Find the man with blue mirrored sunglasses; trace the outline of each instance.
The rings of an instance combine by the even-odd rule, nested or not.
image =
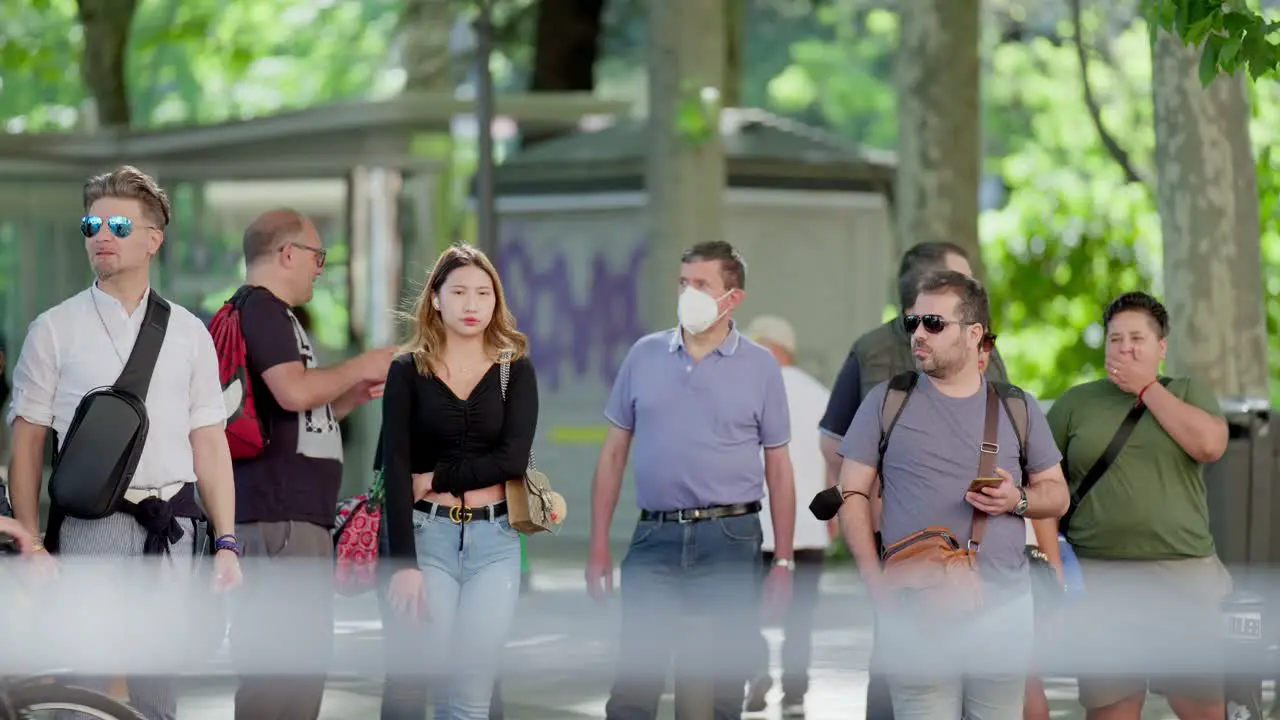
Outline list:
[[[88,563],[73,563],[72,558],[155,560],[156,582],[99,586],[97,597],[51,595],[47,611],[54,619],[86,623],[98,633],[123,631],[139,641],[117,651],[132,656],[119,661],[122,672],[137,670],[145,653],[152,667],[171,667],[189,658],[191,640],[183,626],[200,613],[189,590],[195,559],[203,548],[205,517],[215,530],[214,589],[225,592],[241,580],[234,529],[235,500],[230,454],[223,429],[226,416],[212,338],[202,322],[185,309],[152,292],[148,273],[171,217],[169,200],[153,179],[130,165],[89,179],[84,188],[85,215],[79,224],[96,283],[40,315],[29,327],[13,377],[12,400],[6,420],[13,426],[9,479],[14,518],[37,538],[45,443],[51,430],[61,456],[84,397],[117,383],[148,319],[152,342],[156,326],[163,329],[143,399],[147,428],[134,472],[110,490],[124,493],[105,515],[73,514],[54,504],[43,541],[64,560],[63,579],[89,582]],[[129,701],[148,720],[174,720],[178,709],[172,679],[155,673],[127,677]],[[74,436],[103,440],[102,427],[86,420]],[[36,567],[53,568],[52,558],[38,542],[31,556]],[[76,678],[75,684],[106,692],[111,678]],[[205,511],[196,501],[196,486]]]

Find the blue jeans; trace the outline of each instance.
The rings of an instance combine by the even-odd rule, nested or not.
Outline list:
[[[714,704],[714,720],[737,720],[741,715],[745,683],[752,671],[753,647],[759,626],[762,535],[757,514],[686,523],[657,521],[639,521],[621,567],[622,629],[618,675],[605,711],[608,720],[651,720],[655,717],[673,655],[678,658],[676,677],[677,717],[708,720],[706,704]]]
[[[921,616],[904,608],[888,608],[878,614],[877,643],[888,680],[896,720],[931,720],[962,717],[972,720],[1022,720],[1025,684],[1034,633],[1032,596],[1026,592],[990,605],[973,616],[942,626],[921,620]]]
[[[512,529],[506,516],[491,521],[477,520],[462,524],[415,510],[413,514],[417,560],[424,575],[428,617],[411,626],[384,607],[384,620],[395,618],[388,626],[388,634],[398,639],[388,644],[388,676],[384,692],[384,718],[405,716],[422,717],[416,696],[430,688],[434,720],[490,720],[491,698],[506,641],[519,598],[520,570],[520,544],[518,532]]]

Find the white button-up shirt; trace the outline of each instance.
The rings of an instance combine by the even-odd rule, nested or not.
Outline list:
[[[39,315],[29,327],[13,377],[12,395],[7,421],[11,425],[18,416],[31,423],[54,429],[61,445],[81,399],[92,389],[110,386],[117,380],[138,336],[149,300],[147,295],[131,315],[121,303],[94,285]],[[216,352],[209,332],[200,320],[184,308],[170,302],[171,315],[145,402],[150,428],[130,487],[155,488],[196,480],[189,434],[193,429],[225,424],[226,410],[222,396]]]

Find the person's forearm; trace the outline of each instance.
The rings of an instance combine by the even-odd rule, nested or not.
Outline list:
[[[340,421],[356,409],[360,404],[360,398],[356,393],[355,388],[352,388],[335,400],[331,406],[336,419]]]
[[[766,483],[768,488],[772,526],[774,531],[774,557],[784,559],[792,559],[794,555],[793,545],[796,516],[796,501],[794,471],[788,455],[783,455],[774,462],[766,464]]]
[[[598,463],[592,485],[590,542],[592,546],[608,547],[610,528],[621,490],[625,460],[614,457],[606,451],[602,453]]]
[[[303,368],[302,370],[270,367],[263,376],[281,408],[291,412],[302,412],[334,403],[362,381],[360,365],[353,359],[329,368]],[[273,373],[282,373],[278,378]]]
[[[1026,487],[1027,503],[1027,509],[1023,516],[1030,519],[1040,519],[1059,518],[1065,514],[1070,502],[1069,491],[1064,480],[1057,478],[1047,478],[1033,482]]]
[[[1161,426],[1189,456],[1201,463],[1215,462],[1224,454],[1228,444],[1229,434],[1227,426],[1223,419],[1188,403],[1179,398],[1158,382],[1149,387],[1143,395],[1143,401],[1151,414]]]
[[[235,534],[235,493],[233,464],[223,429],[219,426],[212,426],[194,431],[192,440],[193,458],[198,490],[216,537]]]
[[[15,519],[34,535],[39,535],[39,508],[44,459],[43,432],[38,442],[34,437],[24,437],[27,433],[15,428],[13,448],[8,468],[10,503],[12,507]],[[28,428],[28,432],[32,431],[36,428]],[[19,419],[17,423],[26,423]]]
[[[881,564],[876,545],[872,523],[871,507],[868,499],[860,495],[850,495],[840,509],[841,525],[845,540],[869,589],[876,590],[882,585]]]
[[[1030,521],[1038,548],[1045,555],[1052,566],[1056,568],[1061,568],[1061,554],[1057,539],[1058,533],[1058,518],[1043,518]]]
[[[838,484],[840,471],[844,459],[839,454],[840,439],[825,432],[820,432],[819,447],[824,460],[826,471],[826,487],[833,487]]]

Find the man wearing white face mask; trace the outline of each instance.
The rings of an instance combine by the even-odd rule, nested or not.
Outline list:
[[[682,257],[678,311],[680,327],[648,335],[632,346],[616,377],[605,415],[610,424],[593,484],[591,548],[586,574],[589,593],[602,600],[612,587],[613,567],[608,538],[628,456],[634,444],[636,494],[641,513],[622,567],[623,630],[618,674],[606,711],[608,720],[649,720],[655,717],[673,653],[677,655],[677,706],[688,705],[690,696],[713,697],[715,720],[739,719],[759,620],[762,529],[758,514],[767,484],[775,538],[774,559],[765,584],[766,605],[775,615],[785,609],[792,583],[795,491],[789,451],[790,419],[781,368],[770,351],[739,334],[730,315],[745,297],[746,263],[728,242],[709,242],[694,246]],[[695,707],[692,715],[709,717],[706,707]]]

